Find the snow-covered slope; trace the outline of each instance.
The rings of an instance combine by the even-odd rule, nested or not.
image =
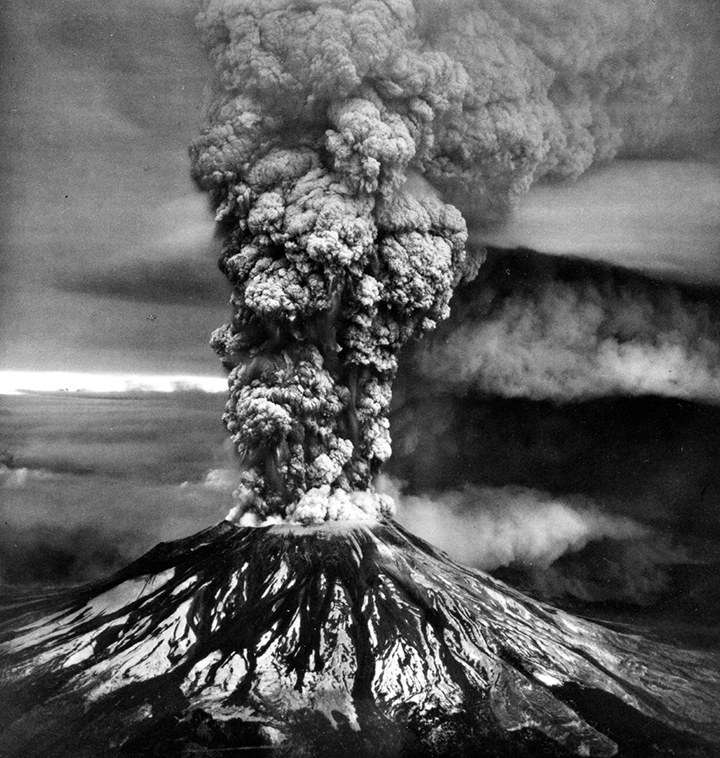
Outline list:
[[[239,528],[226,522],[186,539],[162,544],[105,582],[39,596],[6,598],[0,624],[0,756],[192,755],[376,756],[585,756],[716,755],[720,747],[720,666],[710,655],[683,651],[612,631],[535,602],[486,575],[463,567],[390,521],[315,527]]]

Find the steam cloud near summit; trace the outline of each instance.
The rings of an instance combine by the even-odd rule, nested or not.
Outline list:
[[[211,195],[225,239],[221,267],[233,285],[233,320],[213,334],[213,345],[230,371],[230,398],[224,420],[244,461],[243,481],[236,494],[238,516],[245,524],[285,518],[304,523],[371,516],[392,509],[389,499],[373,490],[373,482],[390,453],[387,413],[400,347],[447,317],[454,286],[476,274],[483,252],[465,253],[466,224],[458,209],[475,223],[493,221],[538,179],[575,178],[592,166],[620,154],[636,155],[678,137],[681,92],[693,66],[685,35],[688,4],[635,0],[625,3],[559,0],[538,8],[534,0],[418,1],[257,2],[253,0],[206,0],[198,22],[216,71],[206,128],[191,148],[194,180]],[[442,196],[423,190],[426,181]]]
[[[383,476],[378,484],[399,503],[398,521],[464,563],[487,571],[516,562],[534,564],[546,568],[567,552],[577,551],[592,541],[607,538],[623,540],[647,536],[651,531],[633,519],[603,511],[597,504],[582,498],[555,498],[545,493],[524,487],[478,487],[470,485],[461,490],[452,490],[432,495],[402,495],[402,482]]]

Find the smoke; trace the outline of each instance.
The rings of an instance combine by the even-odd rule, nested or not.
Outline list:
[[[580,497],[558,498],[534,489],[516,486],[500,487],[467,486],[462,489],[418,496],[402,494],[402,482],[384,476],[378,485],[398,501],[397,520],[415,533],[448,552],[457,560],[487,571],[518,562],[545,569],[565,553],[578,551],[590,542],[604,538],[623,540],[645,536],[649,530],[634,520],[615,514],[605,512],[589,499]]]
[[[720,315],[715,297],[617,270],[532,256],[532,262],[521,254],[496,254],[453,317],[453,325],[419,350],[413,362],[420,374],[457,390],[468,389],[502,396],[570,401],[617,394],[626,395],[650,394],[720,403]]]
[[[680,29],[680,7],[671,3],[553,2],[539,10],[535,2],[378,2],[258,3],[252,0],[206,0],[198,22],[216,73],[206,127],[191,149],[194,180],[211,196],[225,240],[220,266],[233,285],[234,320],[214,333],[213,345],[230,371],[230,398],[224,419],[245,466],[236,497],[238,517],[255,522],[285,517],[306,523],[350,513],[359,518],[390,510],[388,499],[372,494],[372,483],[390,452],[387,413],[400,347],[446,318],[454,285],[475,274],[483,252],[467,258],[465,222],[456,209],[408,178],[418,176],[476,220],[491,221],[538,179],[574,177],[622,152],[642,152],[667,139],[677,130],[676,106],[692,69],[692,50]]]
[[[41,481],[52,478],[52,473],[41,470],[33,470],[26,467],[13,468],[0,462],[0,490],[5,489],[20,489],[26,486],[29,481]]]

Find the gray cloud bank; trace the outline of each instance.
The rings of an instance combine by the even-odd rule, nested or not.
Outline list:
[[[190,392],[109,396],[57,393],[4,397],[0,414],[0,522],[0,579],[10,583],[76,581],[98,578],[134,559],[160,541],[186,536],[221,520],[230,505],[230,492],[234,484],[232,455],[217,416],[223,404],[223,396]]]
[[[524,246],[550,254],[582,257],[642,271],[661,278],[699,284],[720,284],[720,167],[716,161],[636,160],[616,162],[582,177],[576,182],[548,184],[535,187],[517,203],[510,215],[499,227],[487,230],[476,229],[473,233],[475,242],[507,248]]]
[[[42,368],[52,355],[53,368],[158,371],[170,365],[176,373],[213,365],[207,336],[226,308],[221,279],[215,268],[211,218],[190,180],[187,147],[201,120],[206,66],[193,20],[194,1],[134,0],[117,4],[99,4],[90,0],[11,2],[2,6],[3,113],[0,119],[3,160],[0,238],[3,248],[0,282],[0,350],[5,368]],[[199,278],[191,259],[207,266],[203,288],[195,287]],[[138,302],[162,303],[160,314]],[[145,318],[153,313],[162,317],[151,324]],[[215,291],[207,281],[219,280]]]
[[[524,397],[565,402],[612,395],[658,395],[720,403],[720,302],[716,290],[699,290],[654,280],[619,269],[538,255],[530,252],[495,251],[481,269],[478,279],[455,299],[452,320],[417,348],[410,361],[420,375],[461,392],[463,388],[504,397]]]

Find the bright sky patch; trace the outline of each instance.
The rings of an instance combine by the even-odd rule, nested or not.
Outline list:
[[[196,391],[212,393],[224,392],[228,385],[223,377],[183,374],[169,374],[165,375],[149,374],[96,373],[56,371],[0,371],[0,395],[17,395],[32,392],[64,392],[111,393],[157,392],[168,393],[183,391]]]

